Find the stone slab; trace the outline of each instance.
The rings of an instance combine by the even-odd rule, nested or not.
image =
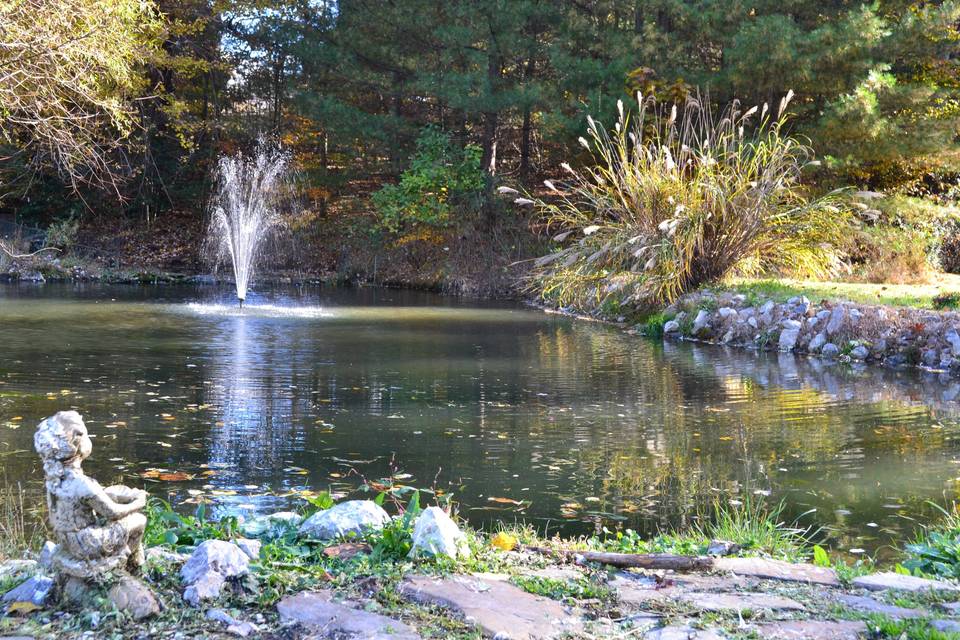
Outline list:
[[[868,597],[847,594],[843,594],[838,596],[837,600],[847,607],[865,613],[874,613],[888,616],[895,619],[901,619],[922,617],[929,616],[929,613],[919,609],[911,609],[887,604]]]
[[[715,559],[714,568],[719,571],[728,571],[741,576],[751,576],[759,578],[811,584],[820,584],[825,586],[838,587],[840,583],[835,571],[830,568],[820,567],[806,563],[790,563],[782,561],[761,558],[721,557]]]
[[[935,590],[952,591],[960,590],[956,585],[950,583],[891,572],[883,572],[854,578],[852,582],[853,586],[873,591],[888,590],[898,590],[914,592]]]
[[[722,593],[694,592],[688,592],[680,595],[680,600],[701,610],[716,612],[722,611],[767,610],[784,610],[801,611],[805,609],[802,604],[789,598],[770,594],[742,592]]]
[[[666,626],[646,632],[643,637],[647,640],[723,640],[723,636],[711,629],[698,629],[688,626]]]
[[[406,579],[402,586],[402,595],[416,602],[441,606],[453,610],[480,629],[486,637],[508,637],[512,640],[543,640],[556,637],[581,628],[580,618],[571,614],[556,601],[531,594],[505,581],[475,577],[453,576],[440,579],[426,576],[414,576]]]
[[[296,622],[310,629],[322,629],[324,636],[340,640],[419,640],[420,636],[406,624],[385,616],[355,608],[346,603],[335,602],[332,598],[332,594],[328,592],[303,592],[297,595],[284,597],[277,606],[281,620],[287,622]]]
[[[758,632],[758,636],[766,640],[859,640],[867,630],[866,624],[861,621],[843,621],[835,622],[810,620],[808,621],[786,621],[757,625],[754,629]]]

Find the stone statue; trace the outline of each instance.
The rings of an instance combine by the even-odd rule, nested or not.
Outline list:
[[[43,461],[50,521],[57,546],[51,557],[52,568],[68,577],[88,580],[122,567],[136,573],[144,561],[142,540],[147,518],[140,512],[145,508],[147,495],[145,491],[120,485],[103,488],[95,479],[85,476],[80,464],[92,453],[92,443],[81,416],[75,411],[65,411],[48,418],[39,424],[34,437],[34,446]]]

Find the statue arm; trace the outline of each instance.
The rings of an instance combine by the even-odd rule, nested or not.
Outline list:
[[[146,493],[141,491],[136,491],[136,496],[128,502],[124,503],[119,503],[112,498],[102,487],[97,486],[93,488],[90,498],[90,504],[94,511],[100,515],[111,520],[118,520],[132,513],[138,512],[145,508],[146,504]]]

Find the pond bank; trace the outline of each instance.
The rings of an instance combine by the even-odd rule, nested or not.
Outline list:
[[[708,541],[693,533],[665,535],[642,543],[624,534],[603,541],[537,538],[529,529],[513,527],[495,535],[460,529],[436,508],[421,510],[412,500],[396,518],[333,538],[323,527],[333,522],[349,530],[345,512],[367,512],[350,506],[354,501],[332,506],[344,512],[335,519],[322,510],[305,519],[288,511],[242,523],[205,523],[153,510],[148,538],[165,537],[169,542],[148,548],[146,570],[138,580],[113,576],[92,588],[92,596],[82,605],[59,606],[50,589],[43,558],[0,562],[0,584],[6,593],[0,633],[33,638],[330,638],[343,639],[494,638],[520,640],[540,638],[630,638],[711,640],[718,638],[950,638],[960,631],[960,585],[888,572],[869,574],[865,565],[850,566],[817,557],[818,566],[803,561],[794,535],[784,530],[769,540],[788,547],[761,549],[725,541]],[[147,608],[123,594],[145,588],[156,604]],[[421,526],[423,518],[442,527]],[[204,534],[188,540],[187,531]]]

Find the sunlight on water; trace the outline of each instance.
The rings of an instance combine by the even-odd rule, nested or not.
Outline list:
[[[317,319],[334,317],[333,313],[324,310],[320,307],[288,306],[269,304],[247,304],[242,308],[237,304],[224,304],[191,303],[181,306],[174,306],[175,310],[184,309],[190,313],[203,316],[241,317],[294,318],[300,318]]]

